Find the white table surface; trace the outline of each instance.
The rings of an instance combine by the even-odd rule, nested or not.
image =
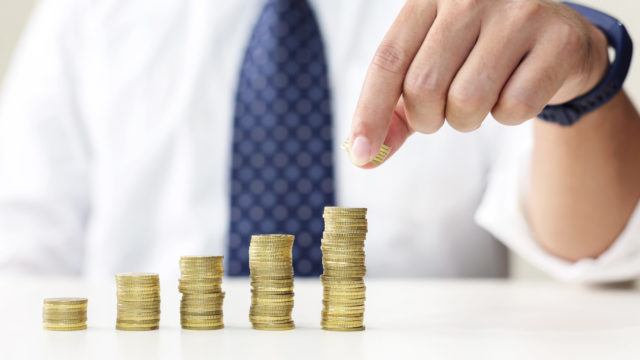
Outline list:
[[[451,359],[571,359],[582,358],[605,359],[640,359],[640,292],[633,290],[597,289],[556,283],[533,283],[491,280],[387,280],[367,279],[366,331],[350,333],[324,331],[320,329],[321,289],[319,280],[296,280],[294,317],[297,327],[294,331],[272,332],[252,330],[248,318],[250,295],[248,279],[225,279],[223,285],[226,295],[224,306],[225,329],[213,331],[186,331],[179,328],[179,296],[176,280],[162,279],[162,318],[160,331],[126,332],[115,330],[115,286],[113,282],[88,283],[77,280],[15,277],[0,277],[0,359],[305,359]],[[89,330],[73,332],[50,332],[41,329],[41,304],[43,297],[84,296],[89,298]]]

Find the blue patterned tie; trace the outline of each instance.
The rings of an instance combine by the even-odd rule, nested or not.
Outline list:
[[[227,270],[228,275],[248,275],[248,248],[251,234],[288,233],[296,235],[293,251],[295,275],[316,276],[322,273],[320,242],[323,226],[322,214],[324,205],[333,205],[335,200],[332,143],[332,118],[324,50],[320,30],[312,10],[306,0],[267,0],[252,33],[241,69],[235,108],[232,157],[230,231]]]

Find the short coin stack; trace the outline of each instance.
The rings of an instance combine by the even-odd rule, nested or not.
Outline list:
[[[159,277],[157,274],[145,273],[124,273],[116,275],[117,295],[117,312],[116,329],[121,330],[154,330],[159,328],[160,314],[160,290]]]
[[[321,327],[326,330],[347,331],[364,330],[363,320],[364,314],[365,291],[364,276],[366,271],[365,264],[364,242],[366,238],[367,229],[366,208],[359,208],[325,207],[324,212],[325,227],[321,244],[324,271],[321,279],[323,286],[323,305]]]
[[[293,285],[292,250],[294,235],[275,234],[273,235],[256,235],[252,236],[249,249],[249,258],[252,292],[252,301],[249,317],[254,329],[265,330],[289,330],[295,327],[291,315],[294,300]]]
[[[224,328],[222,307],[225,294],[221,288],[223,273],[223,256],[182,256],[180,260],[181,277],[179,281],[179,290],[182,294],[180,311],[182,328],[194,330],[212,330]]]
[[[87,328],[87,304],[88,302],[86,298],[49,298],[43,300],[43,328],[47,330],[65,331],[82,330]]]

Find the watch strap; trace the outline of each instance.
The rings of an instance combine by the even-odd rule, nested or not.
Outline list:
[[[546,106],[538,117],[544,120],[567,126],[574,124],[585,114],[598,108],[603,105],[616,95],[621,89],[628,73],[632,57],[633,47],[632,41],[624,25],[611,16],[585,6],[567,2],[562,2],[583,16],[602,31],[606,37],[610,46],[615,50],[615,58],[601,81],[589,92],[563,104]]]

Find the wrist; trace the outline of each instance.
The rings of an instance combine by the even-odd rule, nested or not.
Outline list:
[[[578,93],[574,97],[579,97],[589,92],[601,82],[605,75],[610,65],[608,49],[609,45],[606,37],[601,30],[596,27],[597,26],[589,25],[590,33],[587,59],[588,63],[588,70],[584,77],[583,85]]]
[[[586,24],[587,26],[585,38],[584,52],[578,56],[584,58],[583,66],[576,66],[574,75],[569,77],[563,86],[551,100],[548,105],[553,105],[565,103],[577,98],[587,93],[596,87],[603,79],[610,65],[608,51],[608,42],[605,35],[596,27],[590,24]]]
[[[537,117],[564,126],[570,126],[577,122],[582,116],[603,106],[620,92],[629,70],[633,52],[633,43],[625,27],[615,18],[592,8],[565,1],[565,5],[582,16],[574,18],[584,26],[581,27],[584,41],[580,51],[573,55],[578,59],[583,59],[584,63],[575,65],[574,74],[570,74],[568,79],[558,93]],[[608,64],[608,51],[609,47],[615,50],[615,58],[612,63]],[[587,21],[600,31],[596,31],[583,23]],[[602,40],[601,34],[606,37],[606,41]],[[607,68],[603,76],[602,68]]]

